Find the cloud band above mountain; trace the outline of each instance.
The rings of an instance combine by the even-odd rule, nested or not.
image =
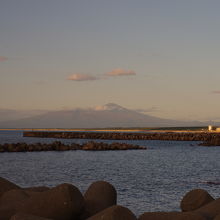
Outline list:
[[[113,76],[111,77],[118,76],[125,76],[136,75],[136,72],[132,70],[125,70],[121,68],[116,68],[118,69],[115,69],[110,72],[106,73],[107,76]]]
[[[216,90],[211,92],[214,94],[220,94],[220,90]]]
[[[71,75],[66,79],[70,80],[75,81],[90,81],[97,80],[100,78],[87,74],[75,73],[77,74],[73,74]]]
[[[96,76],[89,74],[77,73],[70,75],[67,79],[67,80],[78,81],[90,81],[103,79],[107,79],[108,77],[112,77],[127,76],[136,75],[136,72],[132,70],[125,70],[121,68],[116,68],[118,69],[113,69],[112,71],[105,74],[99,75],[101,76]]]
[[[4,56],[0,56],[0,62],[4,62],[4,61],[8,60],[8,58]]]

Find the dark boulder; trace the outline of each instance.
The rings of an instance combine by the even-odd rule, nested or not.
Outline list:
[[[6,192],[13,189],[19,189],[20,187],[13,183],[9,181],[4,178],[0,177],[0,197]]]
[[[12,207],[10,208],[15,208],[16,205],[24,200],[28,199],[30,197],[28,193],[27,194],[24,190],[18,189],[14,189],[9,191],[8,191],[3,194],[0,198],[0,207],[5,206]]]
[[[41,192],[43,192],[48,190],[51,188],[44,186],[35,186],[37,187],[32,187],[22,188],[26,191]]]
[[[99,181],[92,183],[87,190],[84,195],[85,203],[85,210],[83,216],[81,216],[81,219],[85,219],[111,206],[116,205],[117,201],[117,193],[114,187],[114,186],[107,182],[103,181]]]
[[[29,198],[19,203],[16,207],[16,211],[46,218],[50,218],[56,220],[73,220],[78,219],[78,215],[80,215],[83,210],[84,206],[84,199],[80,191],[74,186],[70,184],[62,184],[49,190],[43,192],[37,193],[32,194]]]
[[[197,213],[191,212],[145,212],[145,213],[141,215],[138,219],[139,220],[206,220],[206,218],[201,215]]]
[[[136,216],[132,213],[129,209],[122,206],[116,205],[110,207],[106,209],[87,219],[88,220],[137,220]]]
[[[0,208],[0,220],[9,220],[11,216],[13,216],[16,212],[16,210],[10,206],[5,205],[1,205]]]
[[[220,214],[218,215],[213,219],[216,220],[220,220]]]
[[[53,220],[51,219],[45,218],[37,216],[26,214],[20,213],[18,213],[14,215],[9,219],[12,220]]]
[[[214,199],[208,192],[202,189],[194,189],[187,193],[183,198],[180,205],[181,210],[185,212],[186,211],[192,211],[197,209],[213,201]]]
[[[196,213],[202,214],[204,216],[209,219],[213,219],[214,218],[218,215],[220,215],[220,198],[218,199],[217,199],[209,203],[194,211]]]

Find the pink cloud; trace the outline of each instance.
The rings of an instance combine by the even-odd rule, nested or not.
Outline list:
[[[115,69],[110,72],[106,73],[107,76],[123,76],[136,75],[136,72],[132,70],[125,70],[120,68],[116,68],[118,69]]]
[[[71,75],[67,78],[68,80],[77,81],[88,81],[97,80],[100,78],[93,76],[92,76],[88,74],[85,74],[78,73]]]
[[[8,58],[3,56],[0,56],[0,62],[4,62],[4,61],[8,60]]]
[[[220,94],[220,90],[215,90],[217,91],[212,91],[213,94]]]

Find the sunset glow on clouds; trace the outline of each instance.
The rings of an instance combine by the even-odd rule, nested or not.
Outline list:
[[[70,75],[67,79],[69,80],[76,81],[90,81],[103,79],[107,79],[106,76],[114,77],[117,76],[125,76],[136,75],[136,72],[132,70],[125,70],[121,68],[116,68],[118,69],[113,69],[112,71],[105,74],[99,75],[101,76],[96,76],[88,74],[78,73]]]
[[[213,94],[220,94],[220,90],[215,90],[217,91],[212,91]]]
[[[131,70],[125,70],[121,68],[119,68],[112,70],[112,71],[107,73],[106,75],[109,76],[123,76],[136,75],[135,71]]]
[[[3,56],[0,56],[0,62],[2,62],[8,60],[8,58]]]
[[[70,76],[67,78],[68,80],[77,81],[87,81],[98,80],[99,78],[88,74],[84,74],[78,73],[76,74],[74,74]]]

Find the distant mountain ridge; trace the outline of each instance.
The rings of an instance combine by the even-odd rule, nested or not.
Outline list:
[[[123,107],[119,105],[113,103],[109,103],[103,106],[98,106],[94,108],[84,109],[65,110],[55,111],[51,111],[38,115],[30,117],[20,119],[16,120],[0,121],[0,128],[94,128],[117,127],[161,127],[184,126],[201,126],[208,125],[204,123],[196,121],[191,121],[187,122],[156,117],[140,113],[134,110],[130,110]]]

